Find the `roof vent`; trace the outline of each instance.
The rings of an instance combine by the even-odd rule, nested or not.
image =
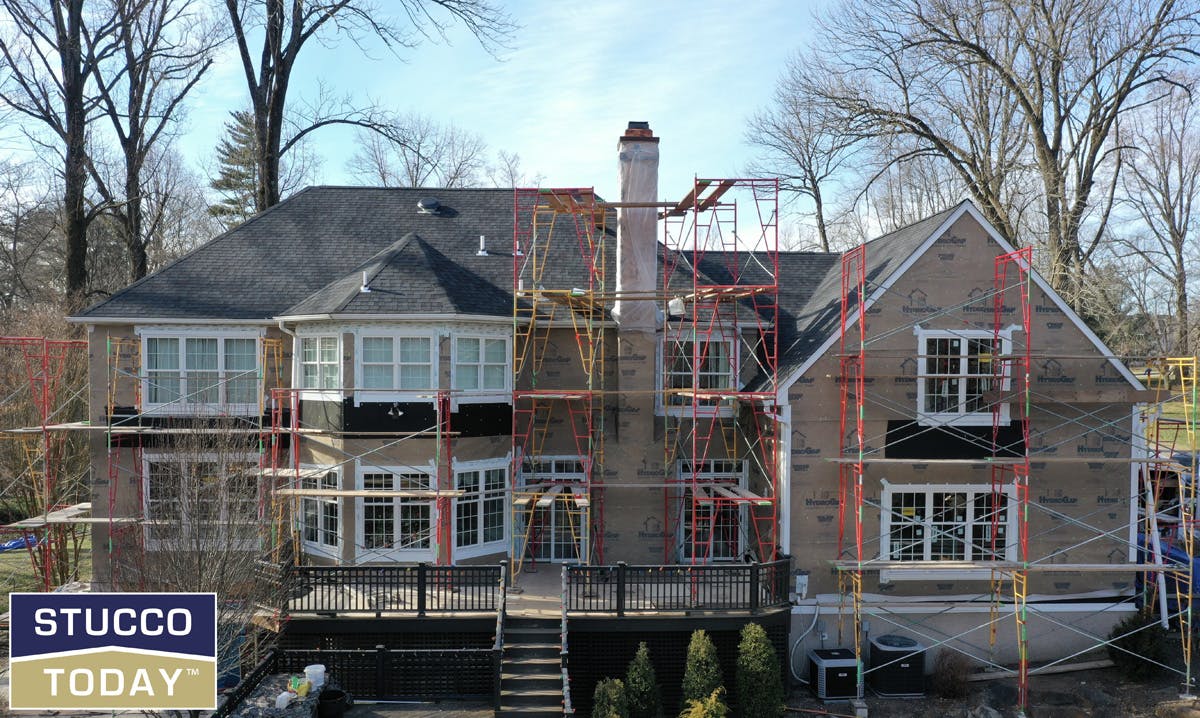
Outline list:
[[[418,203],[417,206],[419,213],[426,214],[437,214],[440,208],[440,202],[435,198],[422,198]]]

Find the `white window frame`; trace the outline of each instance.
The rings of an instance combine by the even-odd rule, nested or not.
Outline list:
[[[689,493],[692,489],[693,472],[684,473],[684,466],[691,463],[690,458],[676,462],[676,475],[684,492],[680,508],[681,513],[677,522],[676,543],[678,561],[691,561],[690,542],[687,538],[687,527],[692,515],[692,499]],[[711,468],[714,462],[726,461],[738,464],[741,467],[733,471],[702,470],[696,473],[697,485],[731,485],[735,483],[739,488],[748,489],[748,462],[743,459],[701,459]],[[707,563],[738,561],[745,555],[748,546],[749,516],[749,507],[743,504],[736,507],[738,518],[737,538],[738,544],[735,554],[731,556],[707,556]],[[735,477],[737,481],[729,481],[730,477]]]
[[[299,527],[302,547],[307,554],[336,559],[340,558],[345,534],[344,529],[345,513],[340,496],[300,496],[294,507],[298,513],[295,524]],[[320,540],[314,541],[307,539],[306,509],[311,503],[317,510],[318,524],[315,528],[319,537],[324,531],[323,523],[325,516],[323,509],[332,504],[336,509],[337,518],[334,530],[335,543],[329,544]],[[337,466],[305,464],[301,466],[300,472],[305,478],[301,478],[299,488],[306,488],[305,483],[309,481],[315,482],[319,488],[324,476],[330,473],[335,475],[335,490],[341,490],[344,468]]]
[[[340,400],[342,395],[343,374],[342,359],[343,355],[342,346],[342,335],[338,332],[298,333],[294,340],[293,364],[294,370],[293,386],[301,392],[301,398],[308,400]],[[318,383],[320,383],[321,367],[331,364],[321,361],[319,342],[324,339],[334,339],[335,343],[336,358],[334,362],[337,370],[335,380],[336,386],[331,389],[325,388],[304,388],[304,365],[315,365],[317,369]],[[305,341],[318,341],[318,355],[316,363],[303,361],[303,345]]]
[[[990,330],[934,330],[918,327],[913,330],[917,338],[917,383],[916,414],[918,424],[925,426],[949,425],[954,426],[992,426],[994,413],[990,407],[985,411],[975,412],[956,411],[952,412],[929,412],[925,411],[926,381],[934,376],[929,367],[930,356],[926,353],[927,341],[931,339],[961,339],[962,349],[959,354],[960,372],[968,355],[966,351],[970,340],[993,339],[998,335]],[[1011,362],[1005,360],[1011,357],[1013,326],[999,332],[1000,354],[1003,370],[999,392],[1008,392],[1011,387]],[[989,376],[961,373],[944,376],[957,377],[959,381],[958,394],[960,407],[965,403],[967,379]],[[1011,404],[1006,401],[999,405],[999,424],[1006,426],[1010,424]]]
[[[259,455],[249,453],[242,455],[224,456],[216,454],[204,453],[184,457],[177,453],[145,453],[142,458],[142,516],[147,519],[145,538],[146,547],[151,550],[186,549],[189,540],[186,534],[190,522],[180,516],[178,525],[185,536],[165,538],[155,536],[155,520],[151,518],[151,465],[157,463],[184,465],[194,463],[214,463],[222,459],[228,462],[246,463],[255,467],[259,466]],[[257,475],[253,478],[255,514],[247,524],[256,527],[261,523],[259,515],[262,505],[262,483]],[[256,528],[253,537],[240,538],[241,550],[258,550],[260,537]],[[218,522],[225,524],[230,523],[230,505],[225,501],[220,508]],[[182,513],[187,511],[187,497],[181,496],[179,500]]]
[[[554,483],[577,485],[586,485],[587,474],[585,457],[577,455],[553,455],[533,457],[524,456],[520,464],[521,468],[518,478],[519,486],[524,487]],[[572,564],[579,563],[580,557],[584,556],[591,539],[590,526],[583,526],[580,535],[580,542],[575,548],[577,556],[573,557],[564,557],[555,555],[538,557],[537,561]],[[557,554],[557,544],[554,539],[557,522],[555,511],[561,502],[556,500],[551,507],[550,526],[549,525],[551,553]],[[551,471],[547,472],[533,471],[532,463],[527,471],[526,462],[550,462]],[[567,470],[559,471],[559,462],[581,465],[579,471]],[[530,505],[529,512],[538,510],[535,505]],[[514,532],[519,531],[518,527],[514,526],[509,529]],[[527,543],[522,549],[528,552],[530,548]]]
[[[974,513],[974,499],[980,494],[992,494],[992,487],[988,484],[893,484],[883,479],[880,501],[880,560],[892,562],[891,534],[893,523],[898,523],[891,510],[893,495],[897,493],[923,493],[926,498],[926,514],[922,543],[925,555],[930,556],[931,543],[935,536],[932,530],[932,496],[936,493],[967,493],[966,509],[971,513],[963,522],[966,561],[987,561],[987,558],[976,558],[969,555],[972,542],[969,529],[976,524]],[[884,582],[901,581],[968,580],[973,579],[990,580],[993,571],[988,568],[966,568],[959,570],[931,568],[927,570],[913,569],[881,570],[880,580]],[[1016,561],[1018,508],[1014,487],[1010,482],[1000,488],[1007,500],[1006,519],[1003,524],[1006,541],[1003,561]],[[907,563],[920,564],[926,561],[912,561]]]
[[[435,402],[440,380],[439,334],[436,330],[422,329],[382,328],[363,328],[355,330],[355,355],[354,359],[355,383],[355,403],[399,401],[406,402]],[[430,348],[429,375],[431,386],[423,389],[398,389],[400,368],[401,364],[398,360],[398,339],[424,339],[429,342]],[[363,345],[366,338],[390,338],[392,342],[392,389],[365,388],[364,383]]]
[[[436,499],[413,499],[397,497],[387,497],[392,505],[393,539],[398,532],[402,505],[416,504],[428,506],[429,546],[412,548],[366,548],[366,497],[355,497],[356,538],[355,563],[367,562],[371,563],[393,561],[408,562],[433,561],[437,547],[437,531],[438,519]],[[431,491],[436,486],[437,474],[435,467],[392,465],[387,466],[367,465],[358,465],[356,472],[355,490],[365,491],[365,477],[369,474],[391,474],[393,478],[392,487],[396,486],[395,477],[402,474],[418,474],[425,477],[424,485]]]
[[[454,334],[451,339],[451,386],[455,391],[454,397],[456,402],[468,396],[471,403],[506,403],[511,401],[512,381],[512,356],[511,339],[508,335],[467,332]],[[504,386],[500,388],[483,388],[483,368],[489,364],[484,361],[484,342],[489,341],[503,341],[505,348],[505,359]],[[479,381],[479,389],[460,389],[459,384],[459,340],[480,340],[480,361],[471,365],[475,368]]]
[[[659,341],[656,348],[656,414],[661,415],[677,416],[685,418],[693,414],[693,405],[691,399],[681,404],[670,404],[664,386],[668,372],[666,350],[667,342]],[[741,389],[741,342],[729,333],[715,333],[708,344],[720,342],[728,346],[730,365],[731,386],[721,391],[737,391]],[[732,407],[726,402],[718,404],[696,406],[698,416],[708,416],[725,417],[732,416]],[[695,341],[696,337],[687,338],[681,333],[671,333],[670,347],[679,347],[686,343]],[[668,327],[663,331],[672,332],[672,328]]]
[[[454,472],[455,488],[457,488],[460,474],[474,472],[479,473],[480,489],[474,496],[462,496],[454,498],[451,522],[455,560],[507,551],[510,539],[509,525],[510,497],[508,486],[511,461],[506,456],[493,459],[461,462],[454,462]],[[475,504],[477,512],[477,525],[476,529],[478,541],[464,546],[459,544],[458,522],[460,506],[467,503]],[[502,502],[501,522],[502,522],[501,538],[484,542],[485,523],[484,521],[486,504],[499,498]],[[486,472],[492,470],[501,470],[503,478],[501,488],[497,491],[486,491]]]
[[[137,332],[141,341],[142,366],[140,371],[141,393],[143,400],[143,412],[164,415],[189,415],[204,414],[255,415],[259,412],[263,390],[262,377],[262,332],[258,330],[150,329],[138,328]],[[150,339],[178,339],[180,399],[168,402],[153,402],[149,401],[152,378],[148,369],[149,359],[148,344]],[[202,403],[187,400],[197,391],[188,387],[188,370],[186,363],[188,339],[217,339],[217,387],[220,399],[214,403]],[[225,400],[227,387],[230,377],[226,376],[225,362],[226,358],[225,343],[227,339],[254,340],[255,369],[254,374],[256,402],[227,404]],[[212,373],[212,370],[192,370],[199,372]]]

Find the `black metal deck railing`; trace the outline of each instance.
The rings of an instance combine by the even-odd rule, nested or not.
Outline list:
[[[283,609],[286,614],[306,613],[329,614],[409,614],[424,616],[428,613],[495,613],[500,608],[502,572],[501,566],[437,566],[420,564],[407,566],[365,566],[351,567],[295,566],[285,569]]]
[[[786,557],[767,563],[645,566],[633,566],[622,563],[611,566],[567,566],[565,607],[571,613],[606,613],[620,616],[639,612],[744,611],[752,613],[787,605],[790,576],[790,558]]]

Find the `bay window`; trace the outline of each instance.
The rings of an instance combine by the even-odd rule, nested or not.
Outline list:
[[[300,385],[302,389],[313,390],[335,390],[340,388],[340,362],[339,341],[336,336],[321,336],[317,337],[303,337],[299,338],[300,348]]]
[[[508,342],[503,338],[469,337],[456,337],[454,345],[454,389],[469,391],[495,391],[502,392],[508,390],[510,373]]]
[[[463,493],[456,498],[454,511],[455,549],[472,549],[492,544],[502,549],[506,538],[505,532],[507,512],[506,493],[507,469],[503,466],[456,472],[456,488]]]
[[[365,335],[360,338],[359,351],[359,386],[366,390],[399,391],[428,390],[436,388],[436,354],[433,337],[424,336],[377,336]]]
[[[338,496],[303,496],[300,500],[300,519],[302,539],[308,549],[315,549],[316,553],[330,554],[340,545],[340,509]],[[340,488],[339,472],[335,470],[322,472],[306,468],[302,474],[300,480],[300,488],[308,490],[336,490]]]
[[[372,470],[361,473],[361,489],[366,492],[379,491],[379,497],[369,496],[359,499],[359,560],[418,559],[430,557],[432,548],[432,522],[434,501],[430,498],[401,497],[389,492],[432,490],[432,480],[429,474],[416,471],[403,471]]]

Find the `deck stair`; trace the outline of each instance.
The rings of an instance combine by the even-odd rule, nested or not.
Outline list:
[[[535,718],[563,716],[563,700],[561,664],[561,628],[559,619],[525,617],[510,614],[506,619],[504,630],[504,648],[501,670],[501,700],[500,715],[526,716]]]

